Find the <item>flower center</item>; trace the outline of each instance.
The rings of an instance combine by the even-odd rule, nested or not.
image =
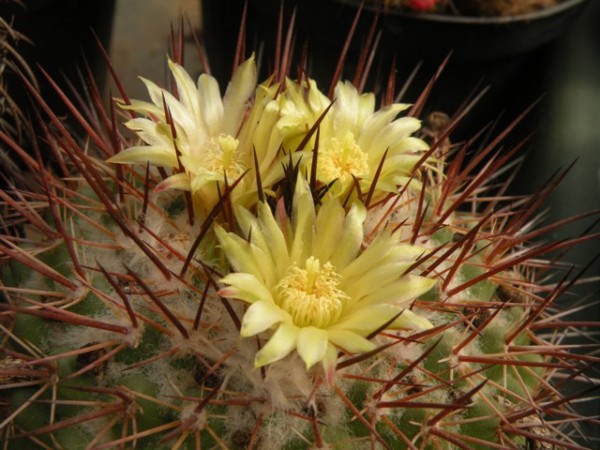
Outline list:
[[[338,320],[341,315],[344,304],[350,299],[338,286],[341,278],[334,270],[333,266],[328,262],[322,266],[319,260],[311,256],[305,263],[305,268],[301,268],[296,265],[290,267],[287,274],[276,286],[276,304],[291,315],[295,324],[300,327],[313,326],[323,328]]]
[[[240,159],[240,155],[236,152],[240,141],[229,135],[222,134],[217,137],[212,137],[206,148],[204,159],[201,163],[204,168],[209,172],[226,175],[228,179],[236,179],[244,172],[245,168]]]
[[[337,178],[342,182],[354,176],[359,177],[363,176],[368,173],[369,169],[367,156],[356,142],[352,132],[347,132],[344,137],[340,140],[335,137],[331,138],[328,146],[319,152],[318,168],[321,181],[328,182]]]

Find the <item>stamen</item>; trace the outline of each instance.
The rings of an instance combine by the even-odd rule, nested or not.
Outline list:
[[[311,257],[305,261],[305,268],[301,268],[296,265],[290,267],[287,274],[276,286],[276,303],[291,315],[296,325],[301,327],[312,326],[323,328],[336,321],[340,318],[345,303],[349,300],[349,296],[338,288],[341,277],[334,270],[333,266],[328,262],[322,266],[318,259]]]
[[[328,145],[323,146],[319,151],[319,161],[318,168],[321,181],[326,182],[336,179],[338,179],[342,182],[353,177],[361,178],[369,172],[368,160],[368,156],[355,141],[353,133],[348,131],[340,141],[335,137],[331,138]]]
[[[224,174],[230,179],[237,179],[246,169],[244,165],[241,161],[237,149],[240,142],[231,135],[222,134],[215,138],[212,138],[206,148],[205,156],[203,155],[204,161],[199,161],[200,166],[209,172],[221,175]]]

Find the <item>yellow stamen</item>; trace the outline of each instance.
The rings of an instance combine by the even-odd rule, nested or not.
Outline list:
[[[276,304],[291,315],[295,325],[302,327],[312,326],[322,328],[337,321],[341,315],[344,304],[349,300],[349,296],[339,289],[340,275],[335,272],[333,266],[328,262],[321,267],[320,260],[310,256],[305,263],[305,268],[301,268],[296,265],[289,267],[287,275],[276,285]]]
[[[237,178],[244,172],[245,168],[241,161],[237,149],[240,142],[231,135],[222,134],[217,137],[211,139],[206,149],[204,160],[200,163],[207,171],[219,174],[225,174],[228,178],[233,179]]]
[[[328,182],[338,178],[342,182],[354,176],[358,178],[367,174],[369,170],[368,161],[368,156],[355,141],[353,133],[347,132],[343,138],[339,140],[335,137],[331,138],[329,144],[320,150],[319,155],[318,168],[321,181]]]

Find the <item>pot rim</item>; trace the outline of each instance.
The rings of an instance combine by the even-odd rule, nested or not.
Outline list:
[[[589,0],[565,0],[557,5],[534,12],[512,16],[495,16],[487,17],[457,16],[437,14],[408,12],[390,9],[387,13],[394,16],[410,18],[410,19],[426,21],[462,24],[485,25],[508,24],[541,20],[558,14],[588,1]],[[337,3],[356,6],[361,3],[357,0],[333,0]],[[371,4],[365,4],[363,8],[374,11],[379,7]]]

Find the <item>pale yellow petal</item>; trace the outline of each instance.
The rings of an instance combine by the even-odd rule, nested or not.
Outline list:
[[[412,310],[404,309],[401,314],[393,323],[389,328],[392,329],[408,329],[425,330],[433,328],[433,324],[426,318],[411,311]]]
[[[287,243],[284,236],[275,219],[268,205],[262,202],[257,205],[260,229],[266,241],[269,245],[270,254],[275,265],[275,269],[278,273],[281,276],[290,264],[290,257],[288,252]]]
[[[381,304],[358,309],[353,313],[342,316],[339,321],[328,329],[329,331],[334,330],[344,330],[351,331],[362,336],[365,336],[390,321],[402,311],[401,307],[389,304]]]
[[[178,173],[167,178],[160,183],[155,187],[155,191],[158,192],[168,189],[177,189],[186,191],[190,191],[191,187],[190,178],[188,174],[184,173]]]
[[[160,126],[152,120],[141,117],[137,117],[127,121],[124,125],[129,129],[136,132],[137,135],[146,143],[151,146],[170,148],[173,147],[173,140],[169,129],[169,133],[164,133]]]
[[[393,246],[391,251],[390,256],[396,260],[410,262],[414,261],[426,253],[426,249],[420,246],[401,243],[398,243]]]
[[[280,167],[280,164],[273,164],[281,148],[283,137],[282,133],[277,128],[277,123],[280,117],[278,108],[274,106],[277,102],[271,101],[260,111],[261,105],[254,105],[246,122],[248,126],[242,127],[240,134],[240,139],[244,139],[244,134],[252,133],[249,139],[252,141],[253,148],[256,152],[259,169],[263,178],[263,185],[271,185],[272,180],[265,180],[265,172],[275,166]],[[251,126],[256,123],[256,127]]]
[[[298,177],[295,189],[293,203],[292,222],[294,231],[293,240],[290,247],[290,258],[291,262],[300,263],[311,255],[313,235],[314,235],[314,227],[315,213],[313,199],[306,180],[302,177]]]
[[[369,148],[377,134],[388,124],[394,120],[398,114],[409,107],[411,105],[405,104],[394,104],[379,110],[366,119],[362,125],[360,134],[357,141],[358,145],[362,148]]]
[[[322,361],[322,365],[325,373],[328,385],[333,385],[335,370],[337,363],[337,359],[338,351],[335,346],[328,342],[327,350],[325,355]]]
[[[395,186],[407,186],[409,190],[411,190],[414,192],[420,192],[422,188],[423,184],[414,177],[404,176],[395,176],[393,180]]]
[[[296,348],[299,329],[292,325],[286,324],[282,324],[263,348],[255,355],[255,367],[259,367],[278,361],[286,356]]]
[[[360,255],[340,271],[340,273],[344,279],[351,280],[376,267],[387,257],[394,247],[394,242],[388,235],[379,235]]]
[[[273,303],[273,298],[270,291],[256,276],[246,273],[230,273],[220,280],[220,283],[230,285],[219,290],[219,295],[230,298],[236,298],[251,303],[262,301]]]
[[[338,347],[350,353],[364,353],[375,349],[377,347],[374,343],[355,333],[350,331],[344,330],[330,329],[332,330],[327,330],[330,342],[331,342]]]
[[[163,110],[162,103],[160,107],[159,107],[153,103],[145,101],[140,100],[132,99],[129,104],[119,103],[119,106],[121,109],[134,111],[140,114],[150,116],[154,116],[158,120],[165,121],[164,108]]]
[[[144,78],[140,77],[146,86],[152,101],[158,108],[163,110],[164,114],[164,105],[166,104],[174,122],[179,124],[184,128],[192,129],[197,125],[193,120],[186,108],[169,92],[159,87],[153,82]]]
[[[177,158],[173,149],[163,147],[149,146],[134,146],[120,152],[107,160],[108,163],[129,164],[145,164],[148,162],[153,165],[165,167],[175,167],[178,165]]]
[[[419,152],[421,152],[429,149],[429,145],[421,139],[417,138],[413,136],[409,136],[400,140],[396,143],[392,145],[391,150],[394,153]]]
[[[403,306],[430,290],[436,284],[436,280],[413,275],[406,275],[399,280],[389,284],[383,288],[373,292],[360,301],[349,308],[349,312],[354,312],[360,308],[372,305],[385,303]]]
[[[314,327],[306,327],[300,329],[298,336],[297,351],[300,356],[306,364],[307,371],[315,364],[321,361],[325,358],[328,346],[328,335],[327,331]]]
[[[201,191],[207,184],[217,182],[223,181],[223,174],[207,170],[204,168],[196,168],[195,172],[190,177],[190,181],[191,191],[195,193]],[[215,184],[215,186],[215,192],[217,189]]]
[[[423,155],[417,154],[402,154],[386,160],[386,167],[382,177],[392,177],[392,179],[400,175],[408,175],[412,172],[416,165],[421,159]]]
[[[354,299],[358,300],[378,289],[382,289],[387,285],[399,279],[408,268],[413,264],[415,260],[425,253],[424,249],[420,247],[406,244],[394,244],[393,238],[387,239],[389,247],[386,251],[378,254],[372,252],[369,256],[366,251],[358,257],[353,263],[356,263],[351,271],[344,271],[343,275],[344,277],[343,289],[347,291]],[[375,260],[369,261],[370,257]]]
[[[400,278],[403,273],[414,261],[392,261],[380,264],[356,277],[344,279],[343,288],[349,294],[356,300],[361,299],[375,290],[382,289],[387,285]]]
[[[268,206],[259,204],[257,208],[259,209],[259,218],[247,209],[239,205],[235,209],[236,218],[241,231],[240,235],[248,237],[251,241],[252,245],[250,248],[254,259],[260,264],[263,276],[261,282],[268,286],[272,286],[280,274],[279,269],[283,270],[287,269],[288,265],[287,249],[279,228],[275,224],[272,230],[273,235],[266,231],[262,218],[262,214],[265,214],[271,217],[271,221],[275,222]],[[278,252],[279,245],[283,245],[282,252]],[[266,209],[262,213],[260,212],[263,207]],[[280,238],[276,237],[278,231]]]
[[[382,264],[386,264],[395,261],[401,261],[412,262],[424,254],[427,251],[421,247],[407,244],[399,244],[396,239],[388,234],[380,234],[368,245],[366,249],[341,272],[344,279],[353,280],[372,270],[377,270]]]
[[[209,134],[216,136],[223,132],[223,125],[224,109],[218,83],[214,78],[205,74],[201,74],[198,80],[198,89],[200,100],[200,113],[203,120],[207,127]]]
[[[375,108],[375,95],[372,93],[364,93],[359,96],[359,108],[357,118],[357,122],[356,126],[359,127],[370,117],[373,115]]]
[[[331,257],[330,261],[339,273],[352,261],[356,258],[363,240],[363,224],[367,213],[366,208],[361,202],[355,202],[352,206],[345,219],[342,228],[343,233],[338,239],[336,243],[336,248]]]
[[[262,281],[266,286],[272,286],[276,284],[278,280],[279,270],[283,270],[287,269],[287,266],[276,267],[280,263],[272,258],[269,248],[268,242],[265,239],[262,247],[255,244],[254,234],[252,236],[252,246],[250,247],[255,261],[257,262],[261,269]],[[257,238],[260,236],[264,238],[258,230],[255,234]],[[283,264],[283,260],[281,264]]]
[[[151,100],[155,106],[164,112],[163,103],[163,96],[164,90],[162,89],[152,81],[141,76],[137,78],[139,78],[145,85]]]
[[[318,88],[315,80],[309,78],[308,83],[308,97],[307,95],[308,104],[312,110],[317,114],[319,114],[327,108],[331,102],[329,98],[321,92]]]
[[[344,136],[347,132],[355,129],[357,124],[358,118],[360,95],[354,86],[349,81],[339,82],[335,87],[334,94],[335,101],[332,113],[333,121],[333,126],[337,136]]]
[[[256,88],[256,82],[257,74],[254,54],[249,59],[239,66],[230,83],[227,89],[223,99],[224,118],[223,119],[223,132],[234,136],[236,135],[245,111],[247,103]]]
[[[255,228],[256,222],[256,216],[244,206],[239,204],[234,206],[234,210],[236,221],[240,228],[240,235],[248,237],[254,234],[253,228]]]
[[[168,62],[169,67],[174,77],[177,87],[178,98],[183,106],[193,118],[197,125],[201,125],[201,116],[198,91],[194,82],[187,72],[183,67],[169,59]]]
[[[342,231],[345,218],[345,211],[339,200],[328,196],[319,209],[316,220],[316,233],[313,252],[315,257],[322,261],[329,261],[339,244],[338,241]]]
[[[375,136],[372,143],[369,147],[369,162],[373,165],[379,164],[380,160],[387,149],[402,139],[419,130],[422,123],[418,119],[410,117],[403,117],[396,120],[385,127]]]
[[[243,272],[255,275],[258,279],[262,278],[262,271],[254,258],[250,248],[251,244],[235,234],[226,232],[222,227],[216,225],[215,232],[223,251],[226,255],[231,265],[235,270],[237,272]]]
[[[282,310],[271,301],[259,301],[250,305],[243,317],[240,333],[241,337],[247,337],[255,335],[266,330],[276,324],[283,322],[292,322],[289,314]]]

